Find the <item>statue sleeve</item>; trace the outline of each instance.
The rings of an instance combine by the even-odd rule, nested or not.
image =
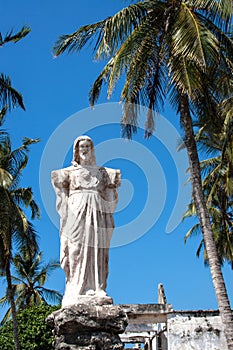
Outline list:
[[[52,171],[51,178],[52,176],[52,182],[56,195],[56,208],[61,218],[65,218],[66,217],[67,209],[67,201],[69,193],[69,171],[65,169],[62,169],[58,170]]]
[[[69,264],[67,256],[68,242],[66,237],[62,234],[65,227],[68,213],[68,207],[69,185],[69,171],[65,169],[56,170],[51,173],[52,182],[56,195],[56,207],[57,211],[60,216],[60,260],[61,266],[69,276]]]
[[[121,180],[121,175],[120,170],[116,169],[105,168],[106,171],[108,175],[108,184],[106,190],[106,200],[109,204],[108,203],[109,208],[109,212],[113,213],[117,204],[118,200],[118,187],[120,186]]]

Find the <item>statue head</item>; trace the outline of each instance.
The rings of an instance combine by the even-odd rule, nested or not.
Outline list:
[[[96,165],[96,160],[94,150],[94,144],[91,138],[85,135],[81,136],[80,136],[74,141],[73,152],[73,157],[72,164],[74,165],[81,164],[92,165]]]

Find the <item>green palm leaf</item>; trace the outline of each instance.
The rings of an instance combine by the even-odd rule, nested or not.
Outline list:
[[[1,33],[0,34],[0,46],[2,46],[7,43],[9,42],[13,42],[15,43],[22,39],[23,38],[27,35],[29,34],[30,30],[31,29],[27,26],[23,26],[20,31],[14,34],[12,30],[8,33],[6,34],[4,38],[3,37]]]
[[[0,75],[0,102],[3,107],[7,105],[9,109],[19,106],[23,109],[25,110],[25,107],[23,101],[22,95],[16,90],[12,87],[10,77],[5,75],[2,72]]]
[[[120,11],[116,15],[91,25],[87,25],[82,27],[77,31],[69,35],[62,35],[56,43],[53,50],[56,56],[57,56],[67,50],[68,52],[79,51],[86,45],[89,40],[93,40],[96,36],[96,43],[94,49],[96,52],[96,58],[107,57],[115,52],[118,48],[120,43],[126,39],[133,29],[137,26],[140,21],[140,19],[144,17],[147,9],[151,7],[149,3],[146,1],[141,3],[132,5]]]
[[[218,56],[218,42],[213,34],[209,31],[207,31],[204,25],[186,3],[182,2],[178,15],[175,22],[173,26],[172,39],[172,55],[179,56],[181,55],[190,61],[195,62],[201,69],[205,71],[206,65],[206,55],[208,59],[213,55],[213,62]],[[209,51],[207,55],[205,51]]]

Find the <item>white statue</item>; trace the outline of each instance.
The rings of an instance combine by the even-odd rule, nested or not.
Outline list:
[[[108,273],[108,259],[110,242],[114,226],[113,215],[117,201],[118,186],[120,185],[120,170],[111,169],[97,166],[94,153],[94,145],[92,140],[87,136],[80,136],[74,142],[72,166],[52,172],[52,181],[57,197],[57,210],[60,216],[60,258],[61,266],[64,270],[66,275],[66,285],[65,292],[62,303],[62,307],[74,304],[79,303],[82,297],[90,298],[108,298],[106,294],[106,284]]]

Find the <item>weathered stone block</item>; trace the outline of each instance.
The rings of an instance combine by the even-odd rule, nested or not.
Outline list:
[[[47,322],[53,330],[54,336],[55,336],[54,347],[57,350],[119,350],[123,349],[123,345],[118,334],[123,333],[127,325],[127,318],[126,314],[120,306],[108,305],[77,304],[54,312],[47,318]]]

